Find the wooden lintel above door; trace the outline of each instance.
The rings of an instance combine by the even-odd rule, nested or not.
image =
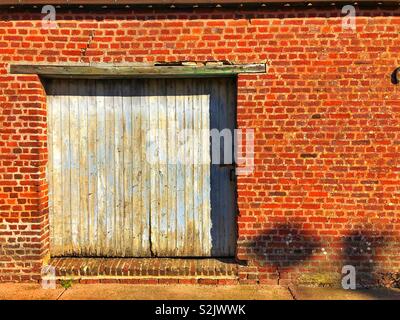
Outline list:
[[[10,74],[36,74],[43,77],[54,78],[106,78],[141,77],[145,78],[150,77],[214,77],[233,76],[242,73],[265,73],[267,68],[265,63],[245,64],[226,64],[211,62],[213,63],[193,63],[171,64],[143,64],[139,63],[127,65],[100,64],[98,65],[52,65],[30,64],[10,64]]]

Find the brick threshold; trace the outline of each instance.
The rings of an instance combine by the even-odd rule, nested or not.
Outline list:
[[[225,284],[230,283],[236,283],[238,280],[238,263],[232,258],[218,258],[196,259],[190,258],[186,259],[168,258],[76,258],[62,257],[60,258],[52,258],[48,264],[55,268],[55,274],[49,273],[42,275],[42,280],[71,280],[76,282],[89,283],[96,283],[101,282],[110,283],[114,282],[125,283],[196,283],[214,284],[221,283]]]

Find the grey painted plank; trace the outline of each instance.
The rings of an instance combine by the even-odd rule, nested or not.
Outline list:
[[[149,81],[146,85],[146,90],[148,94],[149,106],[149,129],[151,132],[148,137],[151,139],[149,148],[146,151],[151,158],[150,167],[150,214],[151,240],[152,250],[155,255],[158,255],[159,242],[158,229],[158,218],[160,202],[159,177],[159,162],[158,164],[159,155],[158,122],[158,99],[156,93],[155,81]]]
[[[177,194],[176,198],[177,212],[176,211],[177,219],[177,224],[175,232],[177,239],[176,251],[176,255],[180,256],[185,254],[184,253],[186,223],[185,206],[186,208],[185,195],[185,189],[186,185],[185,180],[185,168],[184,164],[180,163],[179,160],[186,155],[185,145],[183,143],[181,134],[177,136],[177,151],[179,151],[177,159],[177,173],[176,177],[177,183]],[[180,110],[184,110],[185,106],[184,101],[185,101],[184,90],[184,85],[182,81],[176,81],[176,117],[177,121],[176,124],[177,134],[184,128],[184,113]]]
[[[47,172],[47,179],[49,191],[49,217],[50,233],[55,236],[50,238],[52,248],[53,247],[61,247],[60,243],[62,240],[62,234],[56,229],[60,227],[60,214],[55,215],[55,212],[60,213],[58,187],[59,189],[59,183],[57,180],[57,167],[56,163],[60,163],[59,154],[56,145],[59,144],[55,142],[59,139],[57,135],[58,130],[54,129],[57,123],[59,108],[59,97],[52,96],[48,95],[47,98],[47,104],[48,142],[49,154]],[[50,90],[52,90],[55,82],[50,82]]]
[[[122,109],[122,141],[123,161],[122,165],[123,169],[122,176],[122,188],[124,193],[122,206],[123,216],[121,220],[122,226],[122,234],[120,247],[121,255],[126,256],[134,252],[133,239],[133,229],[134,217],[132,200],[133,196],[133,186],[137,185],[137,180],[132,173],[134,161],[133,160],[132,144],[137,141],[137,138],[132,136],[132,124],[136,122],[132,122],[132,100],[130,94],[130,83],[127,81],[121,81],[121,86],[120,90]],[[135,155],[140,154],[136,151]]]
[[[97,107],[96,90],[96,83],[91,83],[87,89],[88,91],[88,183],[88,187],[89,191],[88,196],[87,229],[87,235],[85,243],[82,244],[84,253],[89,256],[93,255],[96,256],[100,250],[99,245],[97,240],[98,224],[98,174],[97,141],[97,124],[98,120],[96,111]]]
[[[193,179],[194,173],[192,161],[193,161],[193,142],[190,135],[188,135],[185,142],[187,161],[185,164],[185,201],[186,205],[185,210],[186,224],[184,249],[185,255],[194,255],[195,247],[194,239],[194,235],[196,231],[196,225],[194,220],[193,211]],[[190,130],[189,133],[193,132],[193,95],[190,94],[191,84],[191,80],[187,80],[184,85],[186,90],[185,101],[185,108],[183,111],[185,116],[184,119],[185,123],[184,128]]]
[[[66,107],[61,107],[61,130],[60,134],[62,135],[61,154],[62,168],[62,198],[63,196],[62,204],[62,208],[63,234],[66,236],[63,239],[63,251],[70,253],[72,252],[71,234],[71,227],[70,223],[71,215],[71,178],[70,171],[71,167],[70,138],[70,98],[68,95],[65,99]],[[63,82],[59,82],[60,87]]]
[[[70,222],[71,252],[80,252],[80,247],[79,240],[80,210],[79,206],[80,184],[75,182],[79,181],[80,155],[79,149],[80,149],[79,129],[80,125],[79,110],[78,85],[76,82],[69,82],[69,88],[71,95],[69,98],[70,109],[69,124],[70,150],[69,149],[70,159],[70,166],[69,170],[70,178]]]
[[[168,239],[170,236],[170,232],[173,232],[167,222],[168,206],[168,170],[167,161],[169,161],[167,157],[167,127],[166,84],[164,79],[160,81],[152,81],[156,83],[156,91],[158,103],[157,102],[158,123],[158,127],[160,134],[158,141],[159,145],[159,200],[160,204],[158,214],[156,215],[158,219],[157,224],[158,228],[156,230],[152,229],[157,232],[159,246],[157,250],[165,255],[168,247]]]
[[[80,192],[79,197],[79,217],[80,225],[78,226],[79,232],[79,243],[78,254],[83,252],[83,244],[85,243],[87,230],[86,227],[89,223],[88,218],[89,179],[88,154],[88,97],[83,95],[88,85],[88,81],[85,80],[78,85],[79,102],[78,106],[79,110],[79,153],[79,188]]]
[[[124,155],[123,144],[123,109],[121,93],[121,82],[112,83],[112,90],[114,107],[115,123],[115,133],[114,137],[115,155],[115,190],[116,196],[115,201],[114,229],[112,247],[108,250],[114,250],[113,252],[119,256],[122,255],[123,236],[124,230],[124,217],[125,213],[123,204],[125,193],[124,195],[123,180],[124,171],[123,160]]]
[[[106,223],[108,215],[107,210],[107,205],[109,186],[106,181],[107,173],[109,166],[114,164],[107,161],[106,156],[110,151],[106,149],[105,140],[108,134],[113,132],[106,132],[106,106],[108,106],[110,101],[106,101],[107,97],[104,96],[104,82],[100,81],[96,81],[96,97],[95,95],[96,103],[96,127],[96,152],[97,170],[96,174],[97,180],[97,230],[90,237],[96,237],[97,248],[94,248],[97,255],[103,253],[107,256],[109,244],[108,241],[111,234],[108,233],[106,227]]]
[[[176,99],[176,81],[167,81],[166,86],[166,94],[167,102],[166,100],[167,118],[167,157],[170,162],[167,168],[168,172],[167,205],[167,219],[166,223],[169,229],[167,240],[167,246],[165,254],[172,256],[175,254],[177,243],[177,167],[176,162],[178,145],[176,140],[177,138]]]
[[[210,96],[207,92],[206,85],[203,81],[201,85],[202,100],[201,105],[201,114],[202,140],[201,148],[202,160],[202,173],[201,177],[202,183],[202,200],[203,204],[202,211],[202,227],[203,251],[205,255],[210,256],[212,255],[212,241],[211,232],[212,224],[211,213],[212,215],[211,206],[211,167],[210,148],[209,143],[210,139],[209,134],[211,118],[210,111]]]
[[[140,118],[140,132],[134,134],[142,136],[140,140],[141,146],[140,150],[141,154],[140,162],[138,170],[140,170],[141,190],[141,202],[140,211],[137,212],[139,216],[137,220],[141,222],[140,230],[141,240],[140,242],[141,256],[151,256],[151,248],[152,244],[150,238],[151,230],[151,174],[149,162],[147,160],[147,153],[148,147],[147,134],[150,129],[150,113],[151,111],[148,97],[145,95],[148,91],[148,82],[140,82],[136,80],[134,83],[134,93],[139,96],[139,99],[135,99],[136,102],[140,102],[139,108],[135,107],[135,110],[138,109],[139,114],[136,116]],[[137,124],[139,125],[139,120]]]
[[[200,256],[207,254],[206,250],[204,250],[207,246],[206,240],[202,235],[204,218],[202,209],[203,205],[203,201],[210,201],[207,199],[203,199],[202,190],[202,166],[199,162],[200,158],[201,142],[199,138],[202,123],[201,120],[202,102],[200,88],[193,80],[191,83],[192,89],[196,88],[192,98],[193,122],[193,139],[192,143],[193,149],[193,188],[192,192],[193,200],[193,222],[194,226],[193,239],[193,255]]]
[[[106,189],[107,201],[106,206],[105,229],[104,233],[105,243],[104,254],[113,255],[111,249],[113,246],[114,226],[114,218],[116,214],[115,201],[116,194],[115,185],[116,184],[115,179],[115,109],[113,95],[105,95],[104,99],[105,113],[105,134],[104,141],[106,153],[105,155],[107,167],[106,176]]]
[[[234,184],[230,180],[230,167],[213,164],[211,178],[212,176],[212,217],[213,225],[211,230],[212,234],[213,242],[212,254],[216,256],[230,256],[234,255],[235,247],[235,242],[232,243],[232,239],[236,240],[235,194]],[[221,131],[228,128],[232,133],[235,125],[234,118],[234,114],[232,110],[233,100],[232,96],[234,92],[233,83],[227,81],[217,80],[219,85],[210,87],[212,100],[211,107],[211,126]],[[220,153],[221,157],[219,162],[223,163],[225,154],[225,142],[221,137]]]

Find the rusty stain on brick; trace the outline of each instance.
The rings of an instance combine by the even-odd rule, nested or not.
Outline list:
[[[271,192],[267,193],[271,196],[275,196],[273,197],[278,196],[276,197],[282,196],[286,196],[286,192],[280,191],[273,191],[275,192]]]
[[[353,145],[370,145],[371,141],[369,140],[355,140],[350,143]]]
[[[373,184],[377,184],[380,182],[377,180],[361,180],[360,183],[363,184],[368,185]]]
[[[316,158],[318,156],[317,153],[302,153],[300,154],[301,158]]]

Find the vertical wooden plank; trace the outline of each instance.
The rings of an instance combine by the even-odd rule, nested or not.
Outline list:
[[[70,217],[71,243],[71,253],[79,253],[80,247],[78,239],[79,235],[79,220],[80,210],[79,205],[80,203],[79,198],[81,185],[78,183],[79,179],[79,171],[80,165],[79,161],[80,157],[80,148],[79,129],[80,125],[79,110],[79,104],[78,89],[80,85],[82,85],[81,81],[68,81],[69,87],[69,130],[70,147],[69,151],[70,159]]]
[[[202,206],[201,210],[202,220],[202,232],[203,254],[207,256],[211,256],[212,243],[211,232],[212,225],[211,216],[211,181],[210,136],[210,95],[203,80],[201,83],[201,125],[202,130],[201,141],[201,147],[202,165],[201,176],[202,188],[200,191],[202,195]]]
[[[89,181],[88,154],[88,98],[88,92],[90,81],[86,80],[82,80],[78,86],[79,102],[78,106],[79,110],[79,147],[80,145],[79,154],[79,181],[78,179],[80,193],[79,194],[79,252],[83,253],[87,242],[85,241],[86,237],[87,229],[86,227],[89,223],[88,215]]]
[[[177,223],[176,230],[177,238],[176,255],[183,256],[185,248],[186,218],[185,209],[186,205],[185,198],[185,189],[186,185],[185,176],[185,165],[183,157],[186,155],[185,144],[185,140],[181,133],[185,125],[185,116],[184,112],[185,106],[185,99],[184,80],[176,80],[176,115],[177,123],[176,121],[177,139],[177,151],[179,151],[177,155],[177,171],[176,175],[177,185],[177,196],[176,200],[177,212]]]
[[[141,172],[140,178],[141,192],[137,197],[141,196],[140,209],[135,216],[140,223],[139,228],[135,228],[135,232],[140,245],[138,248],[140,256],[152,256],[151,225],[151,209],[152,205],[151,203],[152,197],[151,180],[152,172],[150,164],[147,157],[147,153],[150,149],[147,139],[150,128],[150,115],[152,111],[150,107],[149,90],[149,85],[148,81],[143,81],[135,80],[133,91],[141,97],[133,100],[135,113],[135,124],[140,125],[140,132],[135,131],[134,135],[136,136],[140,135],[140,141],[141,145],[140,150],[140,163],[138,166],[138,171]],[[135,105],[137,101],[140,105]]]
[[[193,204],[193,143],[191,135],[193,131],[193,97],[191,93],[191,81],[186,80],[184,85],[186,93],[185,97],[184,116],[184,129],[188,130],[185,139],[185,144],[186,150],[185,154],[187,157],[185,163],[185,216],[186,224],[185,241],[186,243],[184,253],[185,251],[185,255],[192,255],[193,253],[195,225],[193,214],[194,209]]]
[[[160,139],[159,134],[159,120],[158,116],[159,112],[158,108],[157,83],[155,79],[145,80],[145,95],[149,105],[149,130],[147,138],[150,144],[146,150],[146,155],[150,161],[150,243],[152,251],[151,254],[157,257],[159,249],[159,222],[160,224],[159,215],[160,198],[159,173],[159,143]]]
[[[107,215],[106,211],[107,199],[106,178],[107,174],[107,168],[109,164],[106,160],[107,151],[104,142],[106,138],[105,121],[105,90],[104,81],[100,80],[96,82],[96,134],[96,150],[97,170],[96,174],[97,178],[97,228],[94,235],[97,238],[95,242],[96,246],[94,249],[97,256],[102,252],[107,252],[105,248],[106,246],[106,221]]]
[[[159,117],[157,89],[157,83],[153,80],[148,80],[147,93],[149,101],[150,119],[150,125],[151,135],[153,136],[152,145],[152,157],[150,167],[150,180],[151,192],[150,197],[151,205],[150,209],[151,243],[154,256],[158,254],[159,242],[159,238],[157,235],[159,231],[159,221],[158,216],[160,212],[160,181],[159,168],[160,170],[159,161],[159,134],[158,130],[159,124]]]
[[[156,238],[158,243],[157,252],[164,255],[167,249],[167,239],[169,235],[169,227],[167,223],[168,219],[167,217],[168,199],[168,167],[166,164],[168,160],[167,157],[167,122],[166,89],[166,85],[165,80],[154,81],[156,85],[157,104],[158,118],[158,130],[159,134],[158,139],[158,157],[159,163],[158,176],[159,182],[158,186],[159,190],[159,209],[157,215],[153,215],[157,229],[151,229],[155,231],[151,238]]]
[[[124,131],[123,124],[123,110],[121,86],[120,82],[114,82],[112,89],[115,119],[115,134],[114,138],[115,148],[115,199],[114,231],[113,248],[117,255],[121,255],[122,248],[121,247],[123,239],[124,219],[124,206],[123,208],[124,198],[123,179],[124,171],[123,162],[124,164],[123,155],[123,135]]]
[[[227,178],[227,172],[230,170],[229,167],[219,166],[218,170],[219,172],[219,184],[218,182],[220,195],[219,202],[220,202],[218,216],[218,222],[217,235],[219,239],[219,245],[220,243],[219,251],[220,249],[219,255],[226,251],[227,227],[228,222],[224,222],[224,218],[226,210],[226,206],[227,199],[225,198],[226,194],[226,183],[224,183],[229,176]],[[224,82],[218,79],[216,85],[218,89],[218,128],[221,133],[226,129],[226,94],[225,89]],[[228,156],[225,152],[225,147],[228,142],[225,138],[221,138],[220,151],[221,159],[220,157],[221,164],[225,164],[226,158]]]
[[[193,143],[192,141],[193,149],[193,192],[193,226],[194,224],[193,233],[193,256],[200,256],[204,255],[204,247],[205,243],[202,243],[202,223],[203,219],[202,212],[202,203],[203,199],[202,192],[202,166],[199,162],[200,158],[201,143],[200,139],[201,123],[201,93],[200,82],[194,81],[192,79],[191,84],[193,92],[192,104],[193,114]]]
[[[137,148],[133,154],[132,146],[135,142],[132,136],[132,101],[130,89],[130,85],[131,81],[127,80],[122,80],[120,83],[121,89],[120,89],[122,108],[122,122],[123,136],[122,147],[123,169],[123,183],[122,181],[124,196],[122,205],[123,217],[122,221],[121,252],[121,256],[130,256],[134,254],[133,244],[134,240],[132,232],[135,221],[133,218],[134,213],[132,209],[133,205],[132,199],[134,186],[137,186],[137,180],[134,180],[134,177],[132,173],[134,163],[133,162],[133,156],[139,154]]]
[[[84,254],[89,256],[93,255],[96,256],[98,249],[97,233],[98,229],[98,192],[97,194],[98,184],[97,167],[98,163],[97,158],[97,123],[96,82],[93,82],[88,89],[88,160],[89,174],[88,178],[89,184],[88,211],[86,244]]]
[[[167,219],[166,224],[168,228],[166,255],[170,256],[174,256],[177,245],[177,167],[177,130],[176,107],[176,81],[167,81],[166,88],[166,95],[167,103],[166,107],[167,111],[167,145],[168,173],[168,183],[167,194],[168,198],[167,203]]]
[[[106,181],[106,212],[104,224],[105,224],[104,235],[104,245],[103,254],[108,255],[112,254],[114,230],[115,201],[115,136],[114,138],[115,130],[115,114],[113,101],[113,97],[111,94],[111,88],[107,85],[107,93],[104,97],[105,119],[105,134],[104,139],[105,157],[107,166],[105,179]]]
[[[224,167],[218,167],[219,190],[221,197],[221,209],[218,213],[219,217],[217,230],[219,235],[219,245],[217,255],[233,255],[235,248],[236,231],[235,224],[235,192],[234,181],[231,181],[231,170],[233,170],[233,166]],[[232,135],[232,142],[224,141],[224,145],[221,145],[221,154],[225,155],[225,151],[227,143],[231,143],[228,147],[233,156],[233,139],[235,124],[235,105],[232,97],[234,94],[233,82],[229,79],[225,81],[220,80],[218,81],[219,93],[218,97],[219,101],[219,130],[229,129]]]
[[[214,163],[214,157],[213,152],[216,152],[212,144],[210,147],[211,159],[212,163],[211,168],[211,225],[212,251],[212,255],[219,255],[219,239],[220,235],[218,234],[219,220],[220,205],[219,182],[219,165]],[[219,129],[219,105],[218,92],[215,87],[215,83],[207,83],[206,88],[210,95],[210,124],[211,130],[215,129]],[[211,143],[215,143],[214,141],[215,137],[211,140]]]
[[[59,171],[57,168],[59,167],[59,130],[55,129],[58,123],[56,119],[59,119],[59,106],[60,108],[59,96],[47,95],[47,112],[48,134],[49,160],[48,158],[48,175],[49,197],[49,211],[50,241],[50,245],[54,254],[59,254],[60,249],[61,247],[62,235],[59,229],[60,225],[59,216],[59,212],[60,208],[59,203],[59,196],[60,192],[58,192],[59,183],[56,181]],[[47,89],[50,93],[54,91],[54,83],[53,81],[48,84]]]
[[[129,139],[131,142],[129,154],[132,162],[130,172],[128,175],[130,178],[129,185],[130,193],[129,198],[131,203],[130,238],[129,242],[131,243],[131,254],[135,256],[142,256],[142,237],[147,237],[148,235],[143,234],[143,216],[148,214],[142,209],[143,205],[142,196],[143,198],[142,177],[145,163],[142,167],[142,134],[141,130],[142,114],[141,97],[137,93],[139,90],[137,81],[133,80],[134,81],[128,81],[126,88],[129,98],[130,112],[130,125],[126,128],[129,132]]]
[[[217,256],[230,256],[234,254],[236,238],[235,217],[235,192],[234,183],[230,179],[231,166],[221,166],[213,163],[211,171],[211,186],[212,190],[211,195],[211,203],[212,207],[211,212],[212,226],[211,230],[212,242],[212,255]],[[234,119],[234,111],[235,105],[231,96],[234,92],[232,86],[232,82],[228,80],[217,79],[211,89],[211,127],[218,129],[220,133],[225,129],[229,129],[233,139]],[[224,149],[229,140],[221,139],[220,150],[220,163],[223,164],[225,158]]]
[[[62,143],[61,150],[62,172],[62,210],[63,232],[63,252],[68,253],[72,253],[71,236],[71,153],[70,146],[71,148],[70,137],[70,96],[68,95],[61,98],[64,100],[62,104],[61,113],[61,125]],[[61,82],[60,85],[64,85]]]

